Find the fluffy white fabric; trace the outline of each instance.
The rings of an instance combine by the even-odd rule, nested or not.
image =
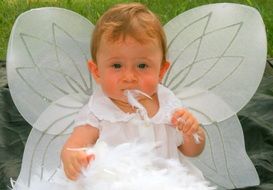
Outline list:
[[[127,143],[119,145],[115,147],[111,147],[102,142],[98,142],[93,148],[87,151],[96,155],[96,159],[90,163],[76,182],[68,181],[63,172],[59,171],[55,177],[50,181],[44,181],[36,180],[32,181],[31,187],[25,187],[19,184],[12,190],[58,190],[62,189],[69,190],[203,190],[216,189],[213,187],[209,187],[208,182],[205,181],[189,174],[186,168],[181,163],[176,160],[169,160],[158,157],[155,152],[156,148],[155,144],[141,143]]]

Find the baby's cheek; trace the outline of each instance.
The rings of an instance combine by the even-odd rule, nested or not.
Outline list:
[[[107,80],[109,81],[105,81],[105,83],[101,85],[102,89],[107,96],[111,97],[116,95],[117,91],[117,85],[114,80]]]
[[[143,81],[142,79],[141,84],[142,90],[148,94],[152,95],[153,94],[157,92],[157,88],[159,83],[158,79],[154,77],[148,77],[150,78],[146,77],[148,78],[143,78]]]

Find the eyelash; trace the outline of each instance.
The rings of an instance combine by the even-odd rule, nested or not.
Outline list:
[[[149,66],[145,63],[141,63],[137,65],[137,68],[140,69],[147,69]],[[112,64],[111,67],[113,67],[115,69],[119,69],[123,66],[119,63],[114,63],[116,64]]]
[[[121,64],[117,63],[116,64],[112,64],[111,67],[113,67],[115,69],[120,69],[122,67]]]
[[[145,69],[149,66],[147,64],[143,63],[140,64],[139,63],[137,67],[141,69]]]

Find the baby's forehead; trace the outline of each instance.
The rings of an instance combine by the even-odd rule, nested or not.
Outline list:
[[[117,36],[109,35],[104,35],[106,34],[102,35],[101,42],[103,41],[109,43],[122,44],[126,43],[124,44],[136,43],[136,42],[142,45],[148,44],[159,45],[160,45],[160,39],[143,34],[141,35],[121,34]]]

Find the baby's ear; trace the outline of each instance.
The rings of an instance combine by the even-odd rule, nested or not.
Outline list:
[[[99,77],[100,79],[99,75],[98,68],[97,64],[93,61],[92,60],[88,60],[88,64],[87,62],[88,66],[88,68],[89,70],[96,82],[99,82]]]
[[[163,62],[165,63],[162,63],[160,70],[159,76],[159,80],[161,80],[158,82],[161,82],[167,71],[170,65],[171,64],[167,61]]]

